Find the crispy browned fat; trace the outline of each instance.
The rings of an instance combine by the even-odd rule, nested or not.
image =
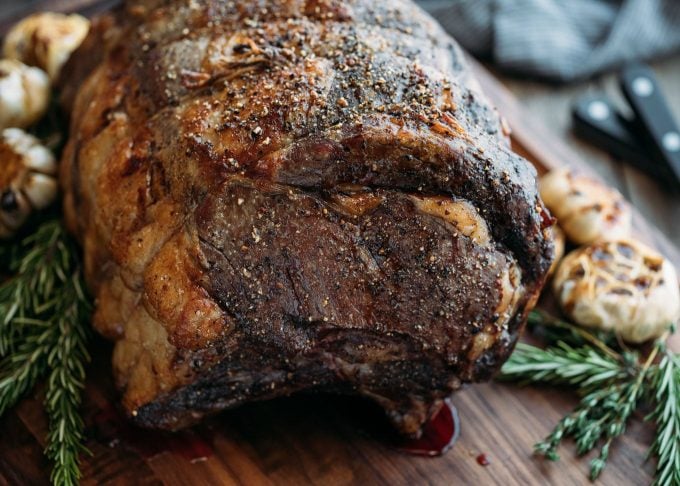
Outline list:
[[[175,429],[221,409],[309,389],[367,396],[379,403],[402,432],[417,436],[423,423],[461,383],[488,379],[507,358],[545,279],[553,254],[549,225],[553,222],[537,194],[534,168],[510,150],[497,114],[480,92],[456,44],[429,16],[407,0],[197,2],[189,0],[131,2],[94,22],[91,33],[64,72],[63,96],[72,113],[71,134],[61,167],[68,224],[83,244],[88,284],[96,297],[95,328],[114,342],[113,369],[126,411],[140,425]]]

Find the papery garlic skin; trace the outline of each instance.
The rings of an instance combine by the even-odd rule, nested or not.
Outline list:
[[[7,34],[4,45],[4,54],[7,58],[19,60],[30,65],[39,67],[47,72],[52,83],[56,81],[63,66],[71,55],[80,45],[89,31],[90,23],[86,18],[76,14],[69,15],[47,12],[42,12],[28,16],[15,25]]]
[[[652,249],[630,238],[611,241],[600,241],[592,245],[580,248],[568,254],[560,263],[553,281],[553,289],[562,309],[578,324],[607,331],[614,331],[626,341],[637,344],[661,336],[669,326],[680,318],[680,295],[676,271],[672,264]]]
[[[25,128],[37,122],[46,112],[49,104],[50,94],[50,86],[47,74],[38,68],[28,66],[16,60],[2,59],[0,63],[0,130],[11,127]]]
[[[557,219],[560,226],[565,232],[567,239],[577,244],[591,244],[598,240],[630,237],[632,225],[632,212],[630,206],[619,192],[590,177],[576,173],[567,169],[556,169],[540,178],[539,189],[541,197],[547,207]]]
[[[56,176],[57,172],[57,163],[51,151],[40,144],[39,140],[18,128],[7,128],[0,133],[0,238],[9,238],[13,236],[30,215],[34,209],[42,209],[50,205],[56,199],[58,188]]]

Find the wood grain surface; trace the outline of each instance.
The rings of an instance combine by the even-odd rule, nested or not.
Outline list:
[[[546,435],[554,425],[576,402],[576,398],[565,390],[539,387],[521,387],[496,383],[469,386],[452,397],[462,421],[460,440],[450,452],[439,458],[413,457],[389,447],[382,437],[384,419],[374,406],[360,399],[310,394],[248,405],[221,414],[177,436],[135,429],[120,418],[116,408],[117,398],[111,381],[109,344],[97,338],[88,375],[84,411],[87,428],[87,446],[93,453],[83,459],[83,484],[218,485],[318,484],[322,485],[367,484],[405,485],[436,484],[568,485],[587,484],[588,458],[576,459],[571,442],[561,449],[562,461],[551,463],[532,457],[532,444]],[[42,390],[38,390],[0,420],[0,485],[48,484],[49,465],[42,454],[47,425],[41,408]],[[511,123],[515,149],[533,161],[540,171],[567,164],[589,169],[578,154],[526,112],[520,102],[482,67],[474,66],[487,94]],[[625,437],[614,444],[609,463],[598,484],[606,485],[649,484],[655,464],[645,460],[645,451],[651,440],[651,426],[642,422],[642,412],[634,418]],[[643,217],[636,217],[636,230],[676,262],[680,262],[678,250],[663,233],[646,222]],[[59,0],[52,2],[27,2],[33,9],[56,6],[68,10],[89,5],[87,0]],[[176,444],[197,444],[206,451],[204,460],[193,461],[173,449]],[[480,467],[475,457],[485,452],[491,464]],[[0,9],[0,26],[5,25]]]

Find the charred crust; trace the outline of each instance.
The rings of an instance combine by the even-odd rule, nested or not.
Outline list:
[[[124,329],[115,336],[114,366],[129,415],[142,426],[176,429],[226,407],[293,393],[302,389],[367,395],[385,408],[398,429],[413,436],[439,402],[464,383],[488,379],[510,354],[554,258],[548,227],[554,222],[538,197],[533,168],[512,152],[497,113],[478,91],[458,46],[428,17],[408,0],[372,1],[190,2],[129,2],[95,22],[90,35],[64,71],[64,103],[73,110],[72,132],[62,165],[67,217],[84,245],[87,279],[94,292],[118,280],[98,318],[103,330],[115,319]],[[419,210],[413,198],[439,198],[468,207],[467,219],[485,229],[479,242],[453,222]]]

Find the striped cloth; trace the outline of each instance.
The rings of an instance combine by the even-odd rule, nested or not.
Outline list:
[[[478,56],[490,59],[505,70],[556,81],[569,81],[588,77],[601,71],[618,67],[628,61],[649,59],[680,51],[680,0],[420,0],[420,4],[437,18],[450,33],[467,49]]]

